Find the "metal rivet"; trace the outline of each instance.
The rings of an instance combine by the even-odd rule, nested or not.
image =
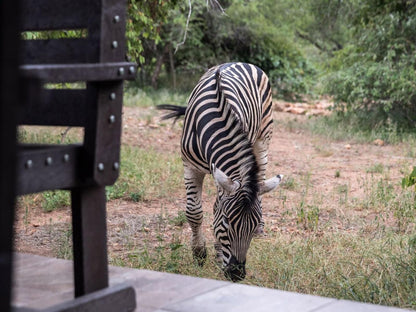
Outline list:
[[[124,75],[124,68],[122,67],[121,66],[118,70],[118,74],[120,75]]]
[[[48,166],[52,165],[53,161],[52,157],[47,157],[45,160],[45,164]]]
[[[104,164],[103,163],[99,163],[97,167],[99,171],[102,171],[100,172],[104,171]]]
[[[119,163],[118,162],[114,162],[113,167],[113,168],[115,171],[119,170]]]
[[[114,23],[118,23],[120,20],[120,18],[117,14],[115,17],[114,15],[113,21]]]
[[[109,119],[108,120],[110,124],[111,122],[111,124],[115,123],[116,119],[117,118],[113,115],[110,115]]]
[[[64,154],[63,159],[63,160],[65,163],[69,162],[70,158],[69,154]]]
[[[111,100],[115,100],[116,98],[116,93],[112,92],[112,94],[111,92],[109,97]]]
[[[135,67],[134,66],[130,66],[129,69],[129,74],[134,74],[135,72]]]
[[[33,166],[33,161],[31,160],[27,160],[25,164],[25,168],[28,169],[32,168]]]
[[[111,45],[112,45],[112,49],[113,47],[114,49],[118,47],[118,42],[117,41],[113,41]]]

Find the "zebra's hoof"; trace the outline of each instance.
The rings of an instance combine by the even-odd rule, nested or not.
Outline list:
[[[193,256],[194,258],[197,262],[199,266],[203,266],[205,262],[207,255],[207,251],[205,246],[203,247],[201,247],[193,248]]]

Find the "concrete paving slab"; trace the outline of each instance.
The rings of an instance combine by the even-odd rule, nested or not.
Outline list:
[[[129,273],[117,276],[111,275],[111,283],[129,283],[135,288],[137,301],[140,306],[148,308],[150,311],[164,307],[169,306],[173,303],[179,302],[222,287],[229,285],[228,282],[186,276],[145,270],[130,270]]]
[[[14,259],[13,259],[15,267],[17,270],[22,269],[28,269],[32,266],[35,266],[39,264],[44,265],[48,265],[46,264],[52,262],[56,259],[46,257],[28,254],[20,253],[14,253],[13,255]]]
[[[253,311],[259,312],[274,311],[297,312],[301,311],[305,312],[312,311],[317,311],[322,307],[336,300],[327,298],[308,295],[304,295],[264,288],[250,286],[237,284],[233,284],[214,290],[202,295],[193,297],[188,300],[175,304],[169,305],[169,311],[185,312],[198,311],[202,312],[215,311],[226,311],[230,312]]]
[[[74,298],[73,285],[73,275],[72,262],[60,259],[55,259],[38,256],[34,256],[22,254],[15,255],[15,266],[13,282],[13,286],[16,291],[13,292],[12,304],[17,307],[27,306],[30,304],[30,308],[43,309],[55,304]]]

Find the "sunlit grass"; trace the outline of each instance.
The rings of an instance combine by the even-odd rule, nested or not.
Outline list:
[[[141,107],[149,107],[158,105],[163,104],[169,104],[185,106],[186,105],[189,94],[181,92],[172,91],[168,89],[164,89],[156,91],[149,89],[129,89],[124,96],[124,105],[132,107],[136,106]]]
[[[335,114],[327,116],[312,116],[305,120],[300,120],[293,118],[279,121],[284,127],[290,131],[299,131],[297,130],[307,131],[314,135],[337,141],[350,141],[358,143],[371,143],[377,140],[381,140],[386,144],[395,144],[403,142],[409,142],[411,146],[416,146],[416,133],[413,131],[404,132],[397,129],[397,127],[392,126],[388,127],[382,126],[376,126],[372,128],[363,128],[353,116],[349,116],[348,118],[341,118]],[[415,155],[415,150],[410,148],[408,154]]]

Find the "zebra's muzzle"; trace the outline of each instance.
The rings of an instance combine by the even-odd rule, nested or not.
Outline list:
[[[245,262],[238,262],[236,258],[232,256],[228,265],[225,267],[224,272],[226,278],[229,279],[234,282],[238,282],[243,280],[245,278],[246,274],[245,266]]]

